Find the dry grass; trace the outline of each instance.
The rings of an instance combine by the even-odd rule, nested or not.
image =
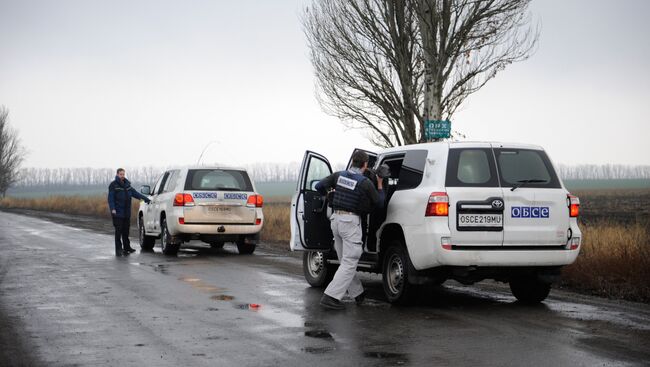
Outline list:
[[[264,221],[265,221],[261,235],[261,240],[268,242],[281,242],[288,243],[290,235],[290,223],[289,219],[290,211],[290,203],[279,201],[277,202],[265,203],[263,208],[264,216]],[[286,248],[288,249],[288,244]]]
[[[600,220],[581,225],[583,236],[581,252],[576,263],[566,267],[563,273],[563,286],[604,296],[646,302],[650,302],[650,226],[645,222],[634,223],[609,220]],[[95,197],[52,197],[36,199],[23,199],[7,198],[0,200],[0,207],[29,209],[104,217],[108,217],[106,198],[102,196]],[[287,199],[267,201],[264,206],[265,224],[261,235],[264,242],[288,243],[290,234],[289,216],[290,212],[290,205]],[[134,202],[133,209],[135,219],[138,205]]]
[[[43,198],[5,198],[0,201],[0,207],[7,208],[29,209],[80,215],[86,215],[100,217],[110,217],[107,200],[105,196],[90,196],[84,197],[62,196],[51,196]],[[137,214],[137,201],[134,201],[133,212]]]
[[[588,225],[582,225],[583,240],[580,255],[575,263],[565,268],[563,272],[563,284],[572,288],[586,291],[603,296],[646,302],[650,302],[650,229],[647,223],[623,224],[611,221],[602,221]]]

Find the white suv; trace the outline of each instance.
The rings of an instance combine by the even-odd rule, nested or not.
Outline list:
[[[540,146],[483,142],[439,142],[389,148],[370,155],[369,168],[387,164],[392,174],[384,180],[386,206],[365,217],[364,250],[358,270],[383,274],[383,289],[390,302],[404,302],[410,299],[417,285],[443,282],[448,279],[454,279],[464,284],[472,284],[487,278],[508,282],[515,297],[524,303],[539,303],[547,297],[551,283],[559,279],[561,267],[574,262],[579,253],[581,234],[577,222],[580,201],[567,191],[547,155]],[[331,212],[326,199],[314,189],[315,183],[332,173],[330,163],[321,155],[307,150],[303,160],[297,191],[292,201],[290,250],[304,251],[303,268],[305,277],[312,286],[323,287],[330,281],[338,263],[332,247],[333,240],[328,218]]]
[[[205,242],[216,248],[223,247],[224,242],[235,242],[240,254],[250,254],[254,252],[263,223],[263,197],[257,193],[253,183],[244,169],[212,167],[192,167],[170,170],[162,174],[152,190],[149,186],[143,186],[140,191],[146,195],[151,195],[151,204],[141,202],[138,215],[139,238],[142,249],[149,250],[153,249],[156,238],[160,238],[162,250],[165,254],[177,254],[181,243],[197,239]]]

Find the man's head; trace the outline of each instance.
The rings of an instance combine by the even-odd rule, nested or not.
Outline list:
[[[125,170],[122,168],[118,168],[116,172],[116,174],[119,178],[120,180],[124,180],[125,176]]]
[[[359,150],[356,150],[352,155],[352,162],[351,166],[357,168],[364,170],[367,168],[368,160],[369,162],[369,157],[367,153],[363,151]]]

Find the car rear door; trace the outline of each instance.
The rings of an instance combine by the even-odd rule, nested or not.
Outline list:
[[[184,200],[184,218],[185,224],[219,224],[242,225],[254,225],[256,220],[256,206],[255,201],[252,197],[255,193],[250,179],[246,171],[234,169],[201,168],[199,169],[189,169],[184,186],[183,192],[191,195],[194,205],[188,205]]]
[[[504,206],[503,193],[499,184],[493,152],[490,145],[486,143],[467,146],[451,147],[449,151],[446,179],[446,190],[449,201],[449,226],[451,234],[452,248],[460,249],[464,247],[501,247],[503,242],[503,214]]]
[[[317,250],[330,250],[333,242],[333,236],[331,231],[326,197],[315,190],[315,184],[324,178],[332,174],[332,169],[328,160],[320,154],[310,151],[306,151],[301,166],[296,192],[292,198],[290,220],[291,218],[291,234],[290,247],[292,251]]]
[[[506,207],[504,218],[504,247],[520,247],[561,246],[566,245],[569,222],[569,212],[567,202],[567,191],[563,189],[555,171],[547,155],[543,150],[518,148],[495,145],[494,150]]]

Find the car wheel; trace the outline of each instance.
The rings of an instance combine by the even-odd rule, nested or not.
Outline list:
[[[385,253],[382,268],[382,280],[384,292],[387,298],[390,303],[406,304],[411,302],[416,290],[414,286],[409,283],[408,276],[408,256],[405,248],[398,243],[390,246]]]
[[[511,279],[509,283],[512,293],[517,299],[519,301],[526,304],[536,304],[541,302],[546,299],[550,292],[551,284],[547,283],[541,282],[534,276],[530,276],[526,277],[520,277]]]
[[[224,242],[210,242],[210,247],[214,249],[220,249],[224,247]]]
[[[139,230],[139,240],[140,246],[142,250],[152,250],[154,246],[155,242],[155,237],[151,236],[147,236],[145,230],[144,225],[142,221],[142,218],[139,218],[138,224]]]
[[[239,254],[246,255],[251,254],[255,251],[256,245],[254,244],[248,244],[242,241],[238,241],[236,244],[238,249]]]
[[[309,251],[303,253],[303,270],[304,276],[307,281],[312,287],[323,288],[327,286],[331,281],[335,273],[335,266],[326,264],[326,256],[323,252],[317,251]]]
[[[180,244],[175,244],[170,241],[172,241],[172,237],[169,232],[166,222],[166,219],[163,218],[161,221],[161,244],[162,252],[166,255],[176,255],[179,249]]]

